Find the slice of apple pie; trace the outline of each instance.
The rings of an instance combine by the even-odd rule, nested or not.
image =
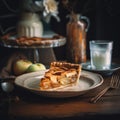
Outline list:
[[[56,90],[62,88],[73,86],[76,86],[74,85],[78,84],[81,71],[81,65],[79,64],[75,64],[64,62],[52,62],[50,68],[47,72],[45,72],[44,78],[41,79],[40,84],[40,90]]]

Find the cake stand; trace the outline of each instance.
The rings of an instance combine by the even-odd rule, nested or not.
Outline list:
[[[34,45],[26,46],[28,45],[21,45],[13,44],[16,39],[17,35],[13,36],[15,35],[9,37],[10,41],[14,41],[12,42],[7,42],[4,40],[1,41],[3,42],[0,42],[2,46],[10,48],[14,48],[27,49],[28,51],[31,50],[31,52],[28,52],[28,56],[32,56],[33,57],[32,61],[35,63],[40,62],[45,63],[47,65],[51,63],[49,62],[56,61],[56,59],[53,49],[54,47],[58,47],[62,46],[66,44],[66,39],[65,37],[61,37],[56,39],[50,40],[52,39],[49,40],[50,37],[51,38],[54,36],[57,35],[57,34],[51,31],[46,31],[43,36],[43,38],[48,38],[48,39],[45,40],[42,44]]]

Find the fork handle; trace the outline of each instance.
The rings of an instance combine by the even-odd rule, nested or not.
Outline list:
[[[110,87],[107,87],[101,91],[94,97],[90,99],[91,104],[92,103],[95,103],[107,92]]]

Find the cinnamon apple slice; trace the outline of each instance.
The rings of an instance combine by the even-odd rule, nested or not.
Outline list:
[[[43,77],[40,81],[40,90],[55,90],[67,87],[74,86],[77,84],[78,84],[81,71],[81,65],[79,64],[74,64],[66,62],[52,62],[50,66],[50,69],[45,73],[44,78]]]

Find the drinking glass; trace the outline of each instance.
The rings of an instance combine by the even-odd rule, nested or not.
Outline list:
[[[98,40],[93,40],[89,42],[90,48],[90,57],[91,65],[92,69],[103,70],[110,69],[111,64],[112,52],[113,45],[113,41]]]

